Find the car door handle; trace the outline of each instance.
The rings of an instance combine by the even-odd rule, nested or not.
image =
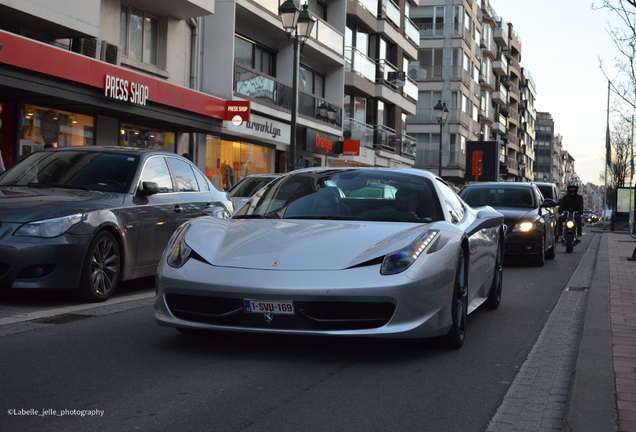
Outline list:
[[[180,205],[175,205],[173,209],[174,212],[176,213],[180,213],[184,210],[183,209]]]

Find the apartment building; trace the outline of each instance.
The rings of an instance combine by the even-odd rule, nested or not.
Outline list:
[[[241,124],[225,121],[219,134],[209,134],[197,137],[204,149],[203,161],[207,174],[219,188],[229,187],[245,175],[269,172],[287,172],[289,165],[291,135],[295,133],[295,164],[297,168],[329,165],[329,160],[338,158],[337,143],[342,140],[344,76],[345,72],[344,41],[347,0],[308,0],[308,9],[316,21],[311,36],[298,51],[298,65],[294,66],[294,44],[288,37],[279,18],[279,0],[235,0],[216,3],[214,14],[203,17],[199,34],[202,57],[200,61],[200,91],[237,102],[248,101],[251,107],[250,120]],[[296,66],[298,73],[298,96],[296,128],[292,129],[293,70]]]
[[[552,171],[552,149],[554,141],[554,121],[551,114],[547,112],[538,112],[537,114],[535,127],[536,131],[535,150],[536,159],[535,170],[535,177],[537,181],[552,182],[558,182],[558,176],[553,178]]]
[[[407,134],[407,117],[415,114],[418,93],[417,84],[408,72],[408,65],[418,57],[419,31],[415,24],[409,17],[411,11],[420,4],[418,0],[347,0],[345,39],[345,49],[346,67],[344,89],[344,137],[360,141],[359,150],[352,155],[345,154],[337,160],[330,160],[330,166],[354,166],[411,167],[415,162],[416,140]]]
[[[534,150],[527,143],[534,140],[534,103],[537,89],[528,73],[524,75],[521,65],[521,42],[511,25],[498,17],[488,0],[431,0],[411,10],[411,17],[420,30],[420,46],[418,59],[409,65],[409,75],[418,82],[419,96],[416,115],[408,117],[408,131],[418,142],[416,166],[435,172],[439,170],[440,145],[442,176],[452,182],[463,184],[465,173],[465,142],[478,140],[497,141],[500,148],[499,170],[501,179],[533,181]],[[440,141],[440,126],[434,114],[434,107],[441,100],[449,110],[447,122],[442,128]]]
[[[50,144],[58,147],[84,145],[117,145],[162,148],[168,151],[181,153],[195,150],[193,138],[195,133],[219,133],[222,129],[227,100],[195,91],[198,19],[214,12],[215,0],[158,2],[105,0],[65,0],[53,2],[42,0],[25,0],[19,2],[0,0],[0,120],[1,150],[5,165],[9,166],[27,154]]]

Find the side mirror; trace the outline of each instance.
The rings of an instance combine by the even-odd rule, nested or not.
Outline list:
[[[541,205],[543,207],[549,207],[553,208],[557,206],[556,202],[552,199],[550,198],[546,198]]]
[[[211,216],[219,219],[223,219],[226,220],[230,218],[230,214],[225,207],[221,205],[216,205],[218,206],[209,207],[203,210],[203,215]]]
[[[153,195],[159,193],[159,188],[157,183],[155,182],[142,182],[141,188],[138,189],[138,195],[143,196],[148,196]]]

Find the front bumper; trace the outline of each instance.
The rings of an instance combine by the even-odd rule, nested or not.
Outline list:
[[[21,224],[3,223],[0,229],[0,288],[75,288],[79,286],[80,275],[86,252],[92,236],[66,234],[53,238],[41,238],[17,237],[12,235]]]
[[[421,338],[445,335],[451,326],[451,303],[455,277],[454,265],[437,266],[437,274],[431,274],[431,266],[390,276],[380,276],[378,265],[335,271],[300,271],[258,270],[216,267],[191,258],[182,269],[175,269],[164,264],[160,265],[157,282],[157,293],[154,316],[159,325],[182,328],[262,333],[315,335],[366,336],[401,338]],[[270,320],[262,314],[247,314],[242,307],[244,299],[294,301],[296,312],[295,316],[271,315]],[[457,258],[435,262],[455,263]]]
[[[510,232],[505,235],[505,246],[504,250],[506,256],[529,256],[538,254],[541,248],[541,241],[542,235],[537,231],[525,233],[519,232]]]

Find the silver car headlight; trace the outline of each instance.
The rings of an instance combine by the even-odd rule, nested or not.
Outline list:
[[[180,268],[186,263],[192,253],[192,249],[185,243],[185,236],[191,225],[190,223],[184,223],[176,230],[168,244],[166,251],[166,261],[169,266],[176,268]]]
[[[67,232],[72,226],[81,222],[82,220],[82,213],[69,216],[34,222],[30,222],[23,225],[13,234],[16,236],[52,238],[59,236]]]
[[[383,275],[390,275],[397,274],[405,270],[412,265],[431,243],[438,234],[439,230],[428,230],[414,242],[405,248],[387,255],[385,257],[382,264],[380,272]]]

